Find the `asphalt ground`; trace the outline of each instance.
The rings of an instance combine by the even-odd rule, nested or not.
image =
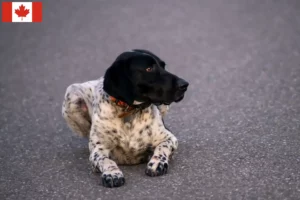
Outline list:
[[[128,0],[103,0],[99,1],[58,0],[54,1],[43,1],[43,22],[39,24],[19,23],[0,23],[0,194],[0,199],[24,200],[61,199],[209,199],[215,200],[236,199],[260,199],[281,200],[300,199],[300,138],[300,0],[294,0],[166,0],[162,1]],[[114,189],[108,189],[100,186],[100,175],[91,173],[87,140],[75,136],[67,126],[61,116],[61,104],[66,87],[73,83],[96,79],[100,77],[120,53],[134,48],[142,48],[155,52],[167,62],[167,69],[189,81],[190,86],[184,101],[173,105],[165,120],[166,124],[179,139],[179,148],[172,161],[168,175],[154,178],[148,177],[144,174],[145,165],[121,166],[126,179],[126,186]]]

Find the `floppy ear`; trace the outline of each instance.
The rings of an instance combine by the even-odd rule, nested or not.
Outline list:
[[[129,59],[133,57],[136,53],[130,52],[125,52],[118,56],[116,60],[114,62],[107,70],[104,76],[104,83],[103,88],[105,92],[119,100],[126,102],[128,105],[132,105],[134,100],[134,96],[132,83],[129,79],[128,74],[129,66],[128,68]]]
[[[166,65],[164,61],[162,60],[157,56],[153,53],[147,50],[141,49],[134,49],[131,51],[147,54],[149,55],[159,62],[159,65],[164,69],[165,69],[165,65]]]

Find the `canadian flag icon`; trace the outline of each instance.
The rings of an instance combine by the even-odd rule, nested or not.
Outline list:
[[[42,2],[2,2],[2,22],[42,22]]]

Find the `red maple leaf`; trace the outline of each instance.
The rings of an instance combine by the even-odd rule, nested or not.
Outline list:
[[[15,14],[19,15],[17,16],[22,18],[21,19],[22,21],[24,16],[25,18],[28,13],[29,15],[29,9],[25,9],[25,7],[22,3],[19,7],[19,9],[15,9]]]

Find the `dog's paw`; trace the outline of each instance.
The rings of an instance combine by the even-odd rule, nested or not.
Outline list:
[[[156,176],[160,176],[166,174],[168,170],[168,163],[163,161],[159,161],[156,163],[152,161],[150,161],[147,166],[146,170],[145,171],[146,175],[153,177]]]
[[[125,184],[125,180],[122,172],[120,171],[108,171],[110,172],[105,172],[103,173],[101,179],[102,177],[102,184],[104,187],[108,187],[110,188],[115,187],[119,187]]]
[[[98,169],[99,168],[92,165],[92,167],[91,168],[93,173],[100,173],[100,170]]]

